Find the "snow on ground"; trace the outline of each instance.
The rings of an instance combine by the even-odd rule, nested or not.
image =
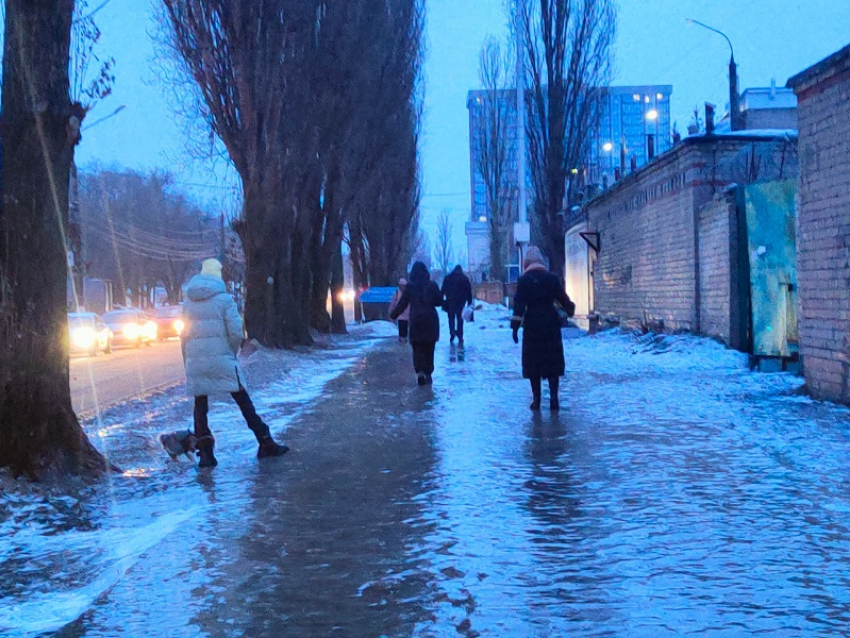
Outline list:
[[[749,370],[747,357],[712,340],[683,335],[659,335],[609,331],[591,337],[574,329],[565,331],[566,376],[561,397],[571,422],[572,471],[588,478],[572,495],[605,539],[587,563],[610,575],[605,595],[628,602],[641,593],[628,590],[644,563],[662,565],[669,557],[670,529],[653,529],[658,520],[701,521],[703,537],[676,531],[675,546],[696,565],[716,566],[714,573],[731,578],[737,575],[725,566],[741,558],[720,544],[732,532],[749,545],[768,537],[769,552],[791,541],[804,557],[804,534],[772,541],[770,521],[780,521],[797,535],[801,526],[789,506],[832,524],[850,512],[842,479],[848,453],[847,408],[809,400],[802,392],[802,379],[790,374],[761,374]],[[162,562],[181,551],[186,539],[204,538],[211,525],[240,526],[248,502],[246,485],[263,479],[263,466],[254,459],[256,444],[232,402],[214,402],[209,416],[221,464],[210,481],[190,461],[170,462],[155,439],[159,432],[191,428],[191,403],[177,389],[109,411],[85,426],[92,439],[125,473],[96,486],[48,488],[0,477],[0,635],[29,636],[56,630],[77,618],[120,579],[133,578],[132,589],[180,608],[192,594],[174,584],[151,583],[132,566],[143,556],[160,553]],[[482,491],[499,488],[510,459],[482,465],[485,455],[470,453],[470,424],[480,423],[487,434],[479,443],[484,449],[498,436],[515,443],[519,412],[527,415],[527,386],[519,378],[519,348],[510,341],[510,310],[478,302],[475,322],[468,325],[466,358],[451,350],[453,369],[438,369],[435,378],[445,474],[484,474],[475,492],[447,480],[444,509],[467,501],[478,510]],[[378,322],[355,328],[349,337],[318,340],[316,348],[293,352],[259,352],[246,369],[252,396],[278,439],[309,410],[330,382],[360,364],[371,348],[396,336],[394,325]],[[474,556],[493,551],[475,546],[476,534],[486,539],[485,510],[468,519],[465,504],[444,535]],[[654,611],[688,622],[660,594],[682,591],[675,573],[646,574],[657,583],[658,597],[633,610],[632,627],[640,627]],[[513,519],[500,512],[491,529],[502,536]],[[425,491],[422,505],[439,510],[439,494]],[[713,539],[726,564],[706,553],[705,538]],[[841,578],[839,563],[821,570],[830,583]],[[752,524],[742,532],[725,528],[726,521]],[[150,635],[185,635],[160,627],[150,627]],[[805,596],[790,583],[786,592],[799,602]],[[542,450],[541,473],[555,463]],[[731,488],[737,501],[714,503]],[[516,529],[525,530],[525,516],[516,510]],[[717,472],[717,449],[729,458]],[[504,494],[492,493],[486,502],[504,501]],[[436,546],[445,547],[442,531],[433,538]],[[506,593],[493,590],[495,607]],[[706,508],[726,513],[706,517]]]
[[[176,534],[193,534],[213,506],[196,498],[199,476],[191,460],[170,461],[157,440],[159,433],[192,428],[192,406],[181,387],[109,410],[83,424],[93,443],[124,472],[110,477],[102,484],[87,487],[76,482],[49,488],[0,475],[0,635],[25,637],[55,631],[78,618],[96,600],[122,578],[145,553]],[[326,385],[360,362],[370,349],[398,333],[390,322],[377,322],[351,327],[349,336],[317,338],[317,347],[296,352],[259,351],[244,368],[252,398],[278,440],[285,440],[285,431],[320,396]],[[256,443],[232,401],[215,401],[210,408],[210,426],[216,437],[216,452],[221,465],[217,470],[216,485],[222,501],[238,502],[246,473],[257,472]]]

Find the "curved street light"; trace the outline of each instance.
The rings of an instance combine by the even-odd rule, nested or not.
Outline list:
[[[730,96],[729,101],[731,129],[734,131],[741,129],[738,88],[737,67],[734,56],[734,49],[730,38],[723,32],[698,20],[687,18],[687,22],[694,24],[721,36],[725,39],[729,46],[731,55],[729,65],[729,90]]]

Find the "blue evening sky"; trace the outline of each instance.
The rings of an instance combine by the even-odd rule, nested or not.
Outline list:
[[[695,106],[709,100],[722,108],[728,101],[727,75],[728,45],[720,36],[686,23],[686,17],[701,20],[725,32],[733,40],[742,88],[769,85],[773,77],[781,87],[790,76],[850,43],[850,0],[618,0],[620,11],[616,56],[616,84],[672,84],[672,118],[684,131]],[[90,123],[126,104],[124,111],[86,131],[77,155],[81,165],[123,166],[143,170],[166,169],[176,173],[187,189],[211,203],[231,208],[232,175],[220,168],[215,172],[185,153],[185,126],[172,114],[166,95],[171,89],[158,81],[151,37],[154,0],[113,0],[97,15],[103,35],[101,51],[115,58],[117,79],[114,93],[90,115]],[[507,20],[502,0],[428,0],[428,19],[424,133],[422,146],[423,208],[425,228],[431,232],[440,210],[451,210],[456,248],[465,254],[463,226],[469,215],[469,181],[468,122],[465,101],[467,90],[478,87],[478,51],[486,35],[507,36]]]

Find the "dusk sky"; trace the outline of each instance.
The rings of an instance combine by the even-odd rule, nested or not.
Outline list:
[[[720,36],[685,22],[687,17],[703,21],[725,32],[733,42],[742,88],[770,85],[772,78],[782,87],[790,76],[850,43],[850,0],[619,0],[619,25],[615,56],[615,84],[672,84],[672,118],[684,132],[694,107],[708,101],[716,103],[720,111],[728,101],[727,66],[730,48]],[[115,57],[117,79],[114,93],[89,116],[92,123],[125,104],[123,112],[87,130],[77,156],[81,165],[120,166],[143,170],[163,169],[173,171],[188,190],[210,202],[231,200],[225,169],[215,174],[204,164],[191,160],[185,151],[184,126],[172,115],[166,95],[170,89],[157,80],[156,68],[151,64],[155,50],[150,35],[153,30],[152,0],[113,0],[97,15],[103,35],[101,53]],[[428,19],[424,135],[422,147],[423,207],[425,229],[431,230],[441,209],[451,210],[457,251],[465,254],[463,226],[469,215],[469,182],[468,123],[465,99],[467,91],[478,87],[478,51],[486,35],[507,36],[507,19],[502,0],[428,0]]]

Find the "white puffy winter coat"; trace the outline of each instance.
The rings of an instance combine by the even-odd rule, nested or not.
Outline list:
[[[181,336],[186,373],[186,388],[189,396],[198,396],[236,392],[244,386],[236,355],[243,339],[243,324],[234,300],[228,293],[224,282],[217,277],[201,274],[193,277],[184,287],[184,316],[186,327]]]

